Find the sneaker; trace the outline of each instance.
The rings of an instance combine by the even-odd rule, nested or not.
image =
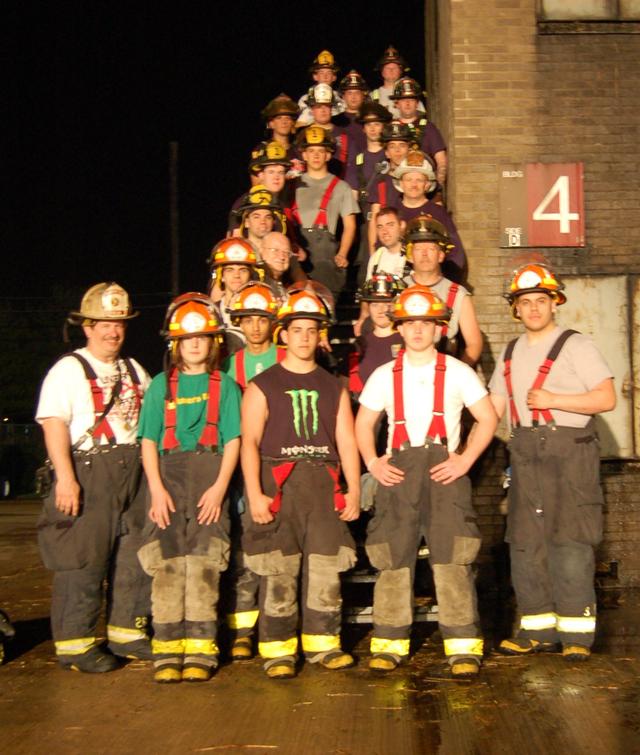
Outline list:
[[[576,644],[563,644],[562,649],[562,657],[571,662],[576,661],[587,661],[591,654],[590,650],[588,647]]]
[[[241,637],[234,640],[230,651],[230,656],[233,661],[239,661],[250,660],[253,656],[253,643],[251,637]]]
[[[455,678],[471,678],[477,676],[480,670],[480,660],[473,657],[462,657],[452,661],[450,668],[451,676]]]
[[[369,668],[371,671],[385,673],[395,670],[398,666],[400,662],[399,657],[392,654],[384,653],[376,653],[371,658],[369,662]]]
[[[509,638],[502,641],[499,645],[497,649],[501,654],[514,656],[534,654],[540,652],[554,652],[557,648],[557,644],[552,642],[543,642],[538,640],[527,638]]]
[[[116,657],[110,653],[106,652],[96,645],[86,652],[78,655],[69,656],[62,655],[58,656],[58,660],[62,668],[69,670],[78,671],[86,673],[104,673],[117,669],[120,665]]]
[[[264,669],[267,676],[272,679],[286,679],[295,677],[296,673],[295,660],[291,657],[271,659],[264,664]]]
[[[147,639],[141,639],[126,643],[108,642],[108,648],[113,655],[126,659],[139,660],[153,660],[153,654],[150,641]]]
[[[178,683],[182,681],[182,670],[180,665],[171,663],[166,663],[156,667],[154,674],[154,681],[158,683],[167,684]]]

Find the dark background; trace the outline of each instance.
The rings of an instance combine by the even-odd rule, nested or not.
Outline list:
[[[250,148],[264,136],[259,111],[282,90],[297,99],[309,85],[308,66],[323,47],[332,51],[341,69],[339,79],[354,66],[374,88],[381,82],[372,69],[388,44],[395,44],[412,66],[412,75],[424,82],[423,2],[383,3],[354,0],[343,3],[282,3],[240,2],[164,10],[150,4],[124,10],[106,2],[45,4],[30,11],[24,7],[5,17],[5,72],[8,80],[7,219],[2,232],[4,282],[1,305],[3,349],[13,355],[2,376],[1,412],[29,409],[42,374],[55,355],[64,351],[60,332],[65,312],[78,306],[83,290],[99,280],[116,280],[127,288],[142,316],[129,328],[128,349],[153,372],[159,368],[163,345],[157,335],[170,291],[168,142],[179,141],[180,290],[204,289],[208,278],[205,260],[212,245],[224,236],[228,206],[248,185],[246,169]],[[23,375],[19,398],[7,399]]]

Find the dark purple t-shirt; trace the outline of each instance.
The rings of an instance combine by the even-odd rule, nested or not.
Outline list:
[[[363,336],[359,339],[362,349],[362,355],[359,362],[359,374],[363,385],[375,369],[384,364],[396,358],[398,352],[402,346],[403,342],[402,338],[399,333],[395,332],[392,335],[380,337],[371,332]]]
[[[361,188],[365,188],[373,175],[376,165],[381,162],[386,161],[385,153],[383,149],[376,152],[365,150],[350,156],[344,180],[356,191]],[[357,162],[359,155],[363,155],[363,161],[360,166]],[[370,194],[375,182],[375,180],[371,182]],[[370,203],[373,200],[369,199]]]

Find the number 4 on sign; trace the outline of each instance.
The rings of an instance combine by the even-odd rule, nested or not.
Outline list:
[[[570,208],[569,176],[565,175],[560,175],[539,204],[532,213],[533,220],[559,221],[560,233],[566,234],[570,233],[570,221],[580,219],[579,213],[571,213]],[[558,195],[559,207],[559,212],[544,212],[554,199]]]

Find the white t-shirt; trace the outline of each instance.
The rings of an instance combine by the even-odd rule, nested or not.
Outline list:
[[[433,414],[435,359],[429,364],[416,366],[410,364],[405,353],[403,360],[403,396],[406,427],[411,447],[424,445]],[[445,376],[444,409],[448,450],[454,452],[460,443],[460,418],[463,408],[471,406],[488,394],[487,390],[476,373],[467,364],[447,355]],[[359,398],[360,404],[375,412],[387,411],[389,425],[387,450],[390,454],[394,428],[393,360],[376,369],[368,379]]]
[[[367,267],[366,278],[368,280],[372,277],[374,268],[377,268],[377,272],[390,274],[402,278],[407,263],[406,259],[406,255],[400,252],[396,253],[392,253],[385,247],[379,247],[376,251],[369,259]]]
[[[95,423],[94,405],[89,382],[86,378],[83,367],[77,359],[68,355],[59,360],[46,375],[41,390],[35,420],[41,424],[44,419],[54,417],[62,419],[68,427],[72,445],[86,433]],[[136,398],[136,388],[127,371],[123,360],[119,359],[115,362],[104,362],[94,357],[86,347],[75,351],[86,359],[96,373],[98,385],[102,388],[104,406],[108,404],[119,374],[122,381],[119,395],[107,416],[117,444],[131,444],[136,442],[139,417]],[[150,376],[138,362],[131,360],[140,382],[140,391],[145,392],[150,382]],[[80,450],[90,450],[93,446],[93,441],[90,437],[81,445]],[[106,438],[102,436],[99,443],[106,444]]]

